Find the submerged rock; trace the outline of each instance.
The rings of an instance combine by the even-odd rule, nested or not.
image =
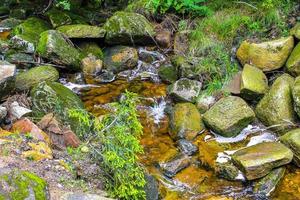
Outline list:
[[[286,65],[288,72],[294,76],[299,76],[300,74],[300,42],[294,49],[288,59],[286,63]]]
[[[105,38],[105,42],[109,44],[146,44],[153,43],[155,33],[153,27],[150,23],[144,16],[137,13],[125,12],[116,12],[113,16],[106,21],[104,28],[107,32]]]
[[[283,66],[285,63],[294,46],[294,40],[292,36],[271,41],[260,43],[254,43],[247,41],[243,41],[237,52],[237,56],[242,65],[250,64],[259,68],[265,71],[269,71],[277,69]]]
[[[93,26],[81,24],[75,24],[71,25],[66,25],[58,27],[57,30],[64,34],[65,35],[69,38],[104,38],[106,31],[106,30],[102,28],[97,26]]]
[[[80,52],[75,48],[68,42],[66,40],[62,34],[54,30],[44,31],[40,36],[40,39],[38,44],[37,51],[40,55],[41,56],[52,61],[53,62],[57,64],[64,65],[68,65],[70,70],[75,70],[75,71],[80,69],[80,65],[81,57]]]
[[[129,69],[131,69],[137,66],[138,62],[138,53],[136,49],[131,47],[121,46],[116,46],[105,49],[104,54],[104,60],[105,68],[109,71],[116,73]]]
[[[233,96],[229,96],[221,99],[208,110],[204,115],[203,119],[205,124],[215,132],[225,137],[233,137],[237,135],[249,124],[254,120],[255,116],[253,111],[247,104],[244,100],[238,97]]]
[[[25,21],[14,28],[11,34],[12,35],[11,42],[15,48],[21,49],[22,50],[27,53],[34,53],[36,49],[36,46],[39,40],[40,34],[45,31],[49,29],[50,29],[50,27],[48,23],[38,18],[32,17],[25,20]]]
[[[297,38],[298,39],[300,39],[300,23],[299,22],[290,30],[290,34]]]
[[[268,90],[268,82],[267,78],[263,72],[259,69],[253,66],[246,64],[243,69],[241,76],[241,90],[240,92],[242,97],[249,100],[256,100],[261,98]]]
[[[186,156],[180,156],[166,163],[161,163],[160,166],[163,171],[164,174],[169,177],[173,177],[174,176],[179,172],[190,165],[190,158]]]
[[[274,191],[276,187],[284,176],[286,169],[285,167],[281,167],[273,170],[266,176],[259,180],[254,182],[253,188],[253,192],[256,194],[262,195],[262,196],[266,197],[270,196],[273,191]]]
[[[23,171],[15,170],[13,171],[5,170],[0,173],[0,185],[4,186],[5,187],[0,187],[0,199],[16,199],[24,200],[22,199],[39,200],[46,200],[50,199],[46,181],[34,174],[27,171]]]
[[[176,101],[180,101],[195,102],[200,93],[202,85],[202,83],[198,81],[192,80],[185,78],[184,78],[177,80],[177,81],[168,87],[168,94],[173,97]]]
[[[202,122],[201,116],[195,105],[191,103],[179,103],[175,105],[170,117],[170,134],[172,138],[177,139],[183,139],[191,140],[196,137],[198,133],[202,131],[204,128]]]
[[[273,169],[291,162],[293,157],[293,152],[288,148],[283,145],[284,144],[273,142],[265,142],[267,143],[262,143],[255,145],[239,150],[232,155],[232,160],[244,174],[248,180],[252,180],[263,177],[269,173]]]
[[[50,66],[39,66],[37,67],[31,68],[31,69],[25,72],[21,73],[16,76],[16,89],[19,90],[26,90],[30,89],[39,83],[45,81],[57,81],[59,77],[59,73],[54,67]]]
[[[294,154],[294,155],[293,159],[297,166],[300,167],[300,129],[295,129],[293,130],[288,132],[279,138],[280,141],[284,144],[291,149]]]
[[[273,126],[271,129],[280,133],[289,129],[295,125],[292,124],[296,121],[296,117],[293,106],[292,92],[292,88],[294,80],[289,74],[284,74],[276,79],[269,91],[260,101],[257,106],[255,110],[257,118],[266,126]]]
[[[16,66],[12,64],[0,61],[0,101],[3,97],[7,96],[14,90],[15,84]]]

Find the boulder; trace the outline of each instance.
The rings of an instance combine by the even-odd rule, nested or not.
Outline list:
[[[268,92],[260,101],[256,107],[255,111],[257,117],[264,125],[268,126],[272,126],[272,130],[273,130],[279,133],[283,132],[289,129],[294,125],[292,125],[296,120],[296,115],[294,111],[293,105],[292,92],[292,88],[294,81],[293,77],[287,74],[283,74],[275,80],[273,84]]]
[[[284,176],[286,169],[285,167],[281,167],[273,170],[266,176],[254,182],[253,187],[253,192],[263,197],[267,197],[271,195],[271,194],[275,189],[276,187],[280,182]]]
[[[176,67],[175,67],[172,65],[164,65],[160,66],[158,70],[158,74],[162,81],[168,83],[173,83],[178,80],[178,75]]]
[[[300,43],[298,44],[297,44],[295,48],[293,50],[286,63],[286,67],[288,72],[294,76],[299,76],[300,74]]]
[[[241,90],[240,92],[242,97],[248,100],[257,100],[261,98],[268,90],[268,80],[264,73],[259,69],[253,66],[246,64],[243,69],[241,76]]]
[[[38,18],[32,17],[26,20],[22,23],[16,26],[13,30],[11,34],[12,35],[11,42],[15,48],[21,49],[22,50],[27,53],[34,53],[36,49],[36,46],[39,40],[40,36],[41,33],[49,29],[50,29],[50,27],[48,23]]]
[[[150,23],[144,16],[137,13],[125,12],[116,12],[112,17],[108,19],[104,25],[104,28],[107,32],[105,38],[105,42],[109,44],[146,44],[153,43],[155,33],[153,27]]]
[[[176,175],[179,172],[190,165],[190,158],[186,156],[179,156],[170,161],[165,163],[161,163],[160,166],[160,167],[165,175],[168,177],[172,177]]]
[[[15,84],[16,66],[12,64],[6,62],[0,61],[0,100],[4,97],[8,95],[9,95],[10,92],[14,90]]]
[[[172,138],[177,139],[184,139],[191,140],[196,137],[198,133],[202,131],[204,128],[202,121],[201,116],[195,105],[191,103],[179,103],[175,105],[170,117],[170,131],[169,131]]]
[[[263,177],[269,173],[270,173],[272,169],[282,166],[291,162],[293,157],[293,152],[288,148],[283,145],[284,144],[273,142],[267,142],[263,143],[260,143],[237,151],[232,155],[232,159],[236,166],[241,170],[248,180],[252,180],[257,179]]]
[[[129,69],[131,69],[137,66],[138,62],[138,53],[136,49],[131,47],[121,46],[113,46],[115,47],[106,48],[104,51],[104,64],[106,69],[115,73],[116,73]]]
[[[54,67],[50,66],[40,66],[32,68],[31,69],[25,72],[21,73],[16,76],[16,89],[20,91],[27,90],[31,89],[33,87],[39,83],[45,81],[57,81],[59,78],[59,73]]]
[[[287,37],[275,40],[259,43],[253,43],[249,41],[243,41],[238,50],[237,51],[237,56],[242,65],[250,64],[259,68],[265,71],[269,71],[274,70],[280,68],[284,65],[294,46],[294,40],[292,36]]]
[[[288,132],[279,138],[279,140],[289,148],[291,149],[294,154],[294,155],[293,159],[295,163],[299,168],[300,166],[300,129],[295,129],[293,130]]]
[[[49,194],[47,183],[45,180],[34,174],[27,171],[13,170],[3,169],[5,170],[1,170],[0,177],[0,184],[6,187],[0,187],[0,199],[17,199],[44,200],[48,200],[50,199]]]
[[[71,18],[66,12],[56,9],[54,9],[52,8],[51,10],[47,11],[46,15],[48,18],[53,28],[56,28],[60,26],[67,25],[72,23],[72,19]]]
[[[97,26],[93,26],[82,24],[74,24],[70,25],[66,25],[58,27],[57,30],[58,31],[62,33],[69,38],[104,38],[106,31],[106,30],[102,28]]]
[[[218,134],[224,137],[233,137],[237,135],[248,125],[255,119],[255,115],[253,111],[247,104],[244,100],[239,97],[231,96],[220,99],[217,103],[216,103],[204,114],[203,119],[205,125],[209,127],[213,131]]]
[[[185,78],[183,78],[176,81],[176,82],[169,86],[168,87],[168,94],[172,97],[177,101],[190,102],[195,102],[200,93],[202,87],[202,83],[198,81],[192,80]]]
[[[44,31],[40,36],[40,39],[37,48],[37,53],[41,56],[52,61],[53,62],[60,65],[65,65],[69,66],[68,69],[76,71],[81,69],[80,68],[81,56],[79,51],[75,48],[67,41],[66,40],[62,34],[54,30]]]
[[[300,39],[300,23],[299,22],[290,30],[290,34],[294,36],[295,38]]]

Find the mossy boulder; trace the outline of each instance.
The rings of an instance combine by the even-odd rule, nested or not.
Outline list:
[[[16,89],[21,91],[30,89],[39,83],[45,81],[57,81],[59,77],[59,73],[54,67],[50,66],[40,66],[32,68],[31,69],[25,72],[21,73],[16,76]]]
[[[192,80],[185,78],[183,78],[176,81],[176,82],[169,86],[167,90],[169,95],[174,98],[174,100],[181,102],[195,102],[200,93],[202,87],[202,83],[198,81]]]
[[[190,103],[179,103],[174,106],[170,118],[170,131],[169,131],[172,138],[177,139],[184,139],[191,140],[196,137],[198,133],[202,131],[204,127],[201,116],[197,108],[194,104]]]
[[[2,61],[0,61],[0,100],[4,97],[8,96],[14,89],[15,87],[15,83],[16,67],[15,65]]]
[[[6,187],[0,187],[0,199],[7,200],[23,200],[27,199],[34,200],[46,200],[50,199],[49,194],[49,192],[47,186],[47,182],[38,176],[34,174],[27,171],[22,171],[16,170],[12,171],[4,170],[5,171],[0,173],[0,185],[4,186]]]
[[[154,28],[150,23],[144,16],[137,13],[126,12],[120,11],[122,12],[116,12],[112,17],[108,19],[103,28],[107,31],[105,38],[105,42],[109,44],[146,44],[153,43],[153,39],[155,34]]]
[[[105,49],[104,52],[104,64],[106,69],[115,73],[116,73],[129,69],[131,69],[137,66],[138,62],[138,53],[136,49],[131,47],[123,46],[113,46],[115,47],[110,47]]]
[[[255,119],[255,115],[253,111],[247,104],[244,100],[239,97],[231,96],[220,99],[217,103],[216,103],[204,114],[203,118],[205,125],[211,129],[216,133],[222,136],[227,137],[233,137],[237,135],[249,124]]]
[[[66,25],[58,27],[57,30],[65,35],[69,38],[104,38],[106,31],[106,30],[100,27],[96,26],[87,25],[83,24],[73,24],[71,25]]]
[[[61,84],[56,82],[42,82],[37,85],[31,90],[31,96],[33,104],[33,113],[37,116],[41,117],[49,113],[56,113],[60,119],[65,117],[67,113],[68,109],[83,109],[83,104],[79,97],[69,89]]]
[[[293,130],[288,132],[279,138],[280,141],[292,150],[294,154],[294,158],[293,159],[297,166],[300,167],[300,129],[295,129]]]
[[[46,15],[51,23],[53,28],[56,28],[60,26],[67,25],[72,23],[72,19],[71,18],[66,12],[56,9],[50,9],[46,14]]]
[[[261,43],[253,43],[249,41],[243,41],[239,48],[237,52],[237,56],[242,65],[250,64],[259,68],[265,71],[269,71],[274,70],[280,68],[284,65],[294,46],[294,40],[292,36],[287,37],[275,40],[265,42]]]
[[[158,74],[162,81],[168,83],[175,83],[173,82],[177,81],[178,77],[178,73],[176,67],[175,67],[172,65],[162,65],[158,70]]]
[[[241,88],[240,93],[242,97],[248,100],[257,100],[261,98],[268,90],[268,82],[267,78],[263,72],[259,69],[256,67],[246,64],[243,69],[241,76]]]
[[[18,25],[22,23],[22,20],[17,19],[13,18],[9,18],[2,20],[0,23],[0,27],[6,29],[12,29]]]
[[[103,56],[103,52],[102,50],[97,43],[93,42],[83,42],[79,44],[78,45],[78,46],[81,51],[82,57],[86,57],[90,54],[91,54],[98,58],[99,59],[103,59],[104,55]]]
[[[232,156],[232,160],[243,173],[246,176],[247,180],[252,180],[257,179],[263,177],[269,173],[273,169],[287,164],[291,162],[293,157],[293,152],[288,148],[281,143],[273,142],[264,142],[266,143],[261,143],[239,150],[235,152]]]
[[[266,126],[273,126],[272,129],[280,134],[280,133],[290,129],[292,125],[296,120],[296,115],[294,111],[293,104],[292,91],[292,87],[294,82],[294,78],[287,74],[283,74],[275,80],[275,81],[268,92],[259,102],[255,110],[257,118]]]
[[[36,46],[39,40],[40,36],[41,33],[49,29],[51,29],[50,28],[49,24],[45,21],[41,19],[33,17],[27,19],[22,23],[20,24],[15,27],[14,28],[11,34],[12,35],[11,42],[15,48],[21,49],[27,53],[34,53],[36,48]]]
[[[300,115],[300,77],[297,77],[295,80],[292,90],[292,94],[294,102],[294,109],[299,117]]]
[[[290,30],[290,34],[297,38],[298,39],[300,39],[300,23],[299,22]]]
[[[294,49],[288,59],[286,65],[287,71],[294,76],[299,76],[300,74],[300,42]]]
[[[5,60],[9,62],[18,65],[16,66],[20,66],[31,67],[35,61],[32,54],[28,54],[19,52],[11,51],[10,50],[6,53],[5,58]]]
[[[40,39],[37,48],[37,53],[44,58],[48,59],[57,64],[61,65],[65,65],[69,66],[68,69],[75,71],[81,70],[80,69],[81,55],[79,51],[75,48],[68,42],[66,40],[63,35],[59,32],[54,30],[44,31],[40,36]]]

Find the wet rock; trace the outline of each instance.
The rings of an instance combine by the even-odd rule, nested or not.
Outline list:
[[[5,29],[9,30],[13,28],[22,23],[22,20],[17,19],[13,18],[9,18],[2,20],[0,23],[0,29]]]
[[[94,55],[90,54],[90,55],[86,57],[81,61],[82,69],[82,70],[85,75],[94,75],[100,72],[101,72],[103,65],[103,61],[99,59],[97,59]]]
[[[233,96],[229,96],[221,99],[210,108],[204,115],[203,119],[204,123],[216,133],[220,134],[221,136],[228,137],[233,137],[237,135],[249,124],[254,120],[255,116],[253,111],[247,104],[244,100],[238,97]]]
[[[16,66],[12,64],[6,62],[0,61],[0,100],[4,97],[9,95],[14,89],[15,84]]]
[[[288,37],[261,43],[254,43],[247,41],[243,41],[237,52],[237,56],[242,65],[250,64],[259,68],[265,71],[269,71],[277,69],[283,66],[285,63],[294,46],[294,40],[292,36]]]
[[[270,196],[273,191],[274,191],[276,187],[284,176],[286,169],[285,167],[281,167],[271,171],[268,175],[259,180],[254,182],[253,188],[253,192],[256,194],[258,194],[266,197]]]
[[[175,34],[174,43],[174,53],[178,55],[185,55],[187,53],[189,46],[189,37],[190,31],[186,30],[188,31],[184,31],[178,32]]]
[[[157,33],[155,37],[156,41],[158,44],[159,45],[164,48],[167,48],[171,46],[172,37],[172,33],[169,31],[162,31],[158,33]]]
[[[195,105],[191,103],[179,103],[175,105],[170,117],[170,134],[172,138],[177,139],[179,139],[178,138],[191,140],[196,137],[198,133],[202,131],[204,128],[202,122],[201,116]]]
[[[300,167],[300,129],[295,129],[286,133],[278,139],[281,141],[281,142],[291,149],[294,154],[294,155],[293,159],[297,166]]]
[[[269,91],[260,101],[257,106],[255,110],[257,118],[266,126],[273,126],[271,129],[279,133],[283,132],[289,129],[294,126],[293,124],[296,119],[296,115],[294,111],[293,105],[292,92],[292,87],[294,80],[291,76],[287,74],[283,74],[275,80]]]
[[[217,163],[216,166],[215,170],[218,177],[223,178],[227,180],[232,181],[236,180],[236,178],[239,174],[239,169],[231,162],[226,162],[224,163]]]
[[[114,81],[116,77],[116,76],[113,72],[107,71],[102,73],[96,77],[95,78],[96,81],[102,83],[109,83]]]
[[[155,178],[151,175],[149,174],[145,174],[146,186],[145,184],[146,200],[158,200],[159,198],[159,188],[158,183]]]
[[[244,174],[248,180],[252,180],[263,177],[269,173],[273,169],[291,162],[293,157],[293,152],[282,144],[274,142],[267,142],[258,144],[239,150],[232,155],[232,160],[237,166]]]
[[[290,30],[290,34],[297,38],[298,39],[300,39],[300,23],[299,22]]]
[[[181,151],[183,153],[189,156],[193,155],[198,152],[198,147],[196,145],[189,141],[184,139],[179,139],[177,143],[179,148]]]
[[[241,76],[241,96],[246,99],[249,100],[256,100],[261,98],[268,90],[268,82],[267,78],[263,72],[259,69],[253,66],[246,64],[243,69]]]
[[[0,184],[5,187],[0,187],[0,198],[3,199],[17,199],[44,200],[48,200],[50,199],[46,181],[34,174],[27,171],[21,171],[16,169],[14,170],[1,170],[0,177]]]
[[[199,96],[201,90],[202,84],[201,82],[184,78],[178,80],[177,81],[168,87],[168,94],[173,97],[176,101],[180,101],[195,102],[197,97]]]
[[[104,38],[106,31],[106,30],[102,28],[97,26],[93,26],[81,24],[74,24],[72,25],[66,25],[58,27],[57,30],[65,35],[69,38]]]
[[[54,30],[44,31],[40,36],[40,39],[37,48],[37,53],[44,58],[48,59],[57,64],[63,65],[67,65],[68,69],[76,71],[80,70],[80,66],[81,56],[79,51],[75,48],[68,42],[66,40],[62,34]]]
[[[57,81],[59,77],[59,73],[54,67],[50,66],[40,66],[32,68],[31,69],[25,72],[21,73],[16,76],[16,89],[21,91],[30,89],[39,83],[45,81]]]
[[[11,34],[12,35],[11,42],[15,48],[20,49],[27,53],[34,53],[36,49],[36,46],[39,40],[40,34],[45,31],[49,29],[50,29],[49,25],[44,21],[38,18],[32,17],[25,20],[25,21],[14,28]]]
[[[107,198],[104,194],[102,197],[102,195],[86,193],[74,192],[70,192],[65,194],[58,200],[112,200],[111,198]]]
[[[0,54],[4,54],[7,53],[8,49],[9,51],[10,46],[8,41],[0,39]]]
[[[7,108],[2,106],[0,106],[0,122],[6,117],[8,112],[7,113]]]
[[[164,174],[169,177],[173,177],[174,176],[179,172],[190,165],[190,158],[186,156],[180,156],[166,163],[161,163],[160,166]]]
[[[162,81],[168,83],[173,83],[178,80],[178,75],[176,67],[175,67],[172,65],[164,65],[160,66],[160,67],[158,71],[158,74]]]
[[[16,102],[13,102],[10,106],[9,111],[10,115],[10,119],[14,121],[15,120],[19,119],[30,114],[31,113],[33,112],[31,110],[19,105],[19,103],[15,101]]]
[[[109,71],[116,73],[129,69],[131,69],[137,66],[138,62],[138,53],[136,49],[134,48],[123,46],[116,46],[105,49],[104,54],[104,60],[105,68]]]
[[[48,18],[53,28],[56,28],[60,26],[67,25],[72,23],[72,20],[70,16],[65,12],[61,11],[57,9],[53,9],[53,8],[47,12],[46,15]]]
[[[23,53],[17,52],[8,52],[6,56],[5,54],[5,60],[9,62],[18,65],[16,66],[20,66],[31,67],[35,61],[32,55],[30,54]]]
[[[300,42],[293,50],[286,63],[286,67],[288,72],[294,76],[299,76],[300,74]]]
[[[55,113],[59,115],[61,115],[69,109],[83,109],[83,104],[79,97],[71,91],[71,90],[59,83],[53,82],[41,82],[31,90],[31,95],[33,106],[33,112],[35,115],[39,115],[41,117],[49,113]],[[57,110],[57,106],[58,106],[62,109],[61,110]]]
[[[153,39],[155,34],[153,26],[150,23],[145,17],[141,15],[136,13],[124,12],[116,12],[112,17],[107,20],[104,26],[107,32],[105,38],[105,42],[109,44],[146,44],[153,43]]]
[[[80,49],[83,56],[83,57],[87,57],[90,53],[91,54],[93,55],[99,59],[103,59],[103,54],[102,50],[98,45],[97,43],[93,42],[83,42],[78,45],[78,46]]]

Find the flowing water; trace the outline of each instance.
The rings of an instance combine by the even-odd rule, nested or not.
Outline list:
[[[159,182],[159,189],[163,198],[169,200],[201,199],[218,200],[243,199],[266,199],[268,198],[253,195],[251,184],[244,181],[244,177],[241,173],[237,176],[235,181],[229,181],[217,177],[214,171],[217,163],[222,163],[227,162],[230,158],[230,154],[236,150],[265,141],[274,141],[277,139],[273,133],[258,123],[250,125],[241,132],[241,134],[234,138],[225,138],[213,133],[207,132],[200,133],[193,143],[199,147],[199,152],[193,156],[189,156],[190,166],[177,173],[172,179],[162,174],[159,165],[179,156],[180,152],[172,138],[168,135],[169,119],[166,112],[173,102],[166,95],[166,85],[160,82],[157,71],[161,63],[166,61],[165,57],[161,54],[157,52],[152,52],[142,48],[139,51],[140,55],[149,54],[155,58],[150,64],[139,60],[139,64],[135,69],[126,71],[119,74],[112,80],[108,81],[99,81],[99,77],[91,78],[87,78],[85,84],[76,78],[71,81],[68,79],[61,79],[62,83],[80,95],[84,103],[87,110],[98,116],[102,115],[110,111],[110,103],[118,100],[120,94],[127,90],[140,94],[141,103],[138,107],[141,122],[144,127],[144,132],[141,142],[144,148],[144,154],[140,156],[140,161]],[[270,199],[284,200],[289,199],[300,199],[300,170],[290,165],[282,182],[277,188],[274,194]]]

